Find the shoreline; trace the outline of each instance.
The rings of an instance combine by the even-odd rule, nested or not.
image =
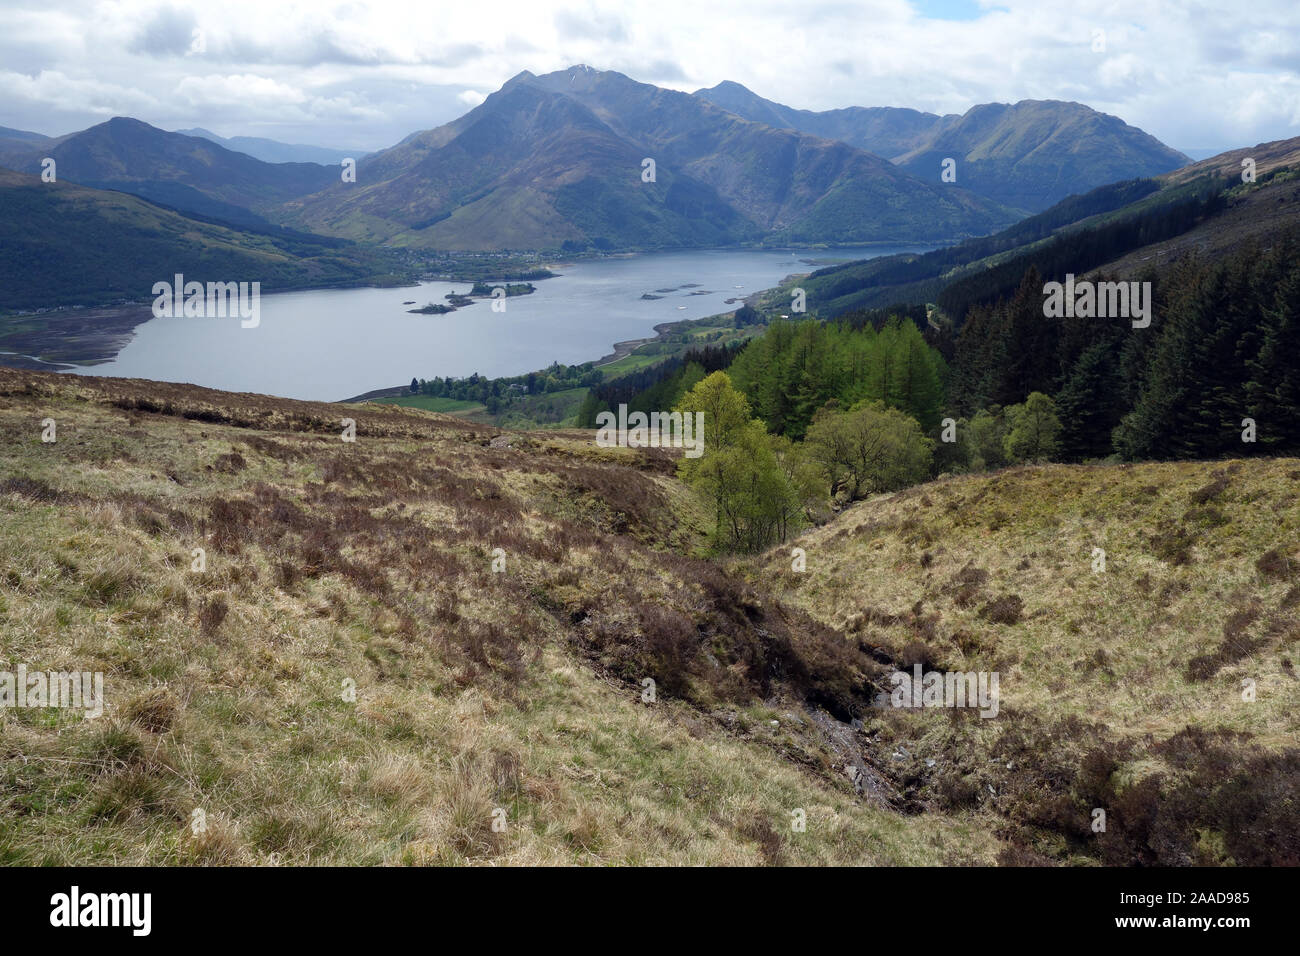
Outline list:
[[[0,328],[0,366],[74,372],[112,361],[134,337],[136,328],[154,318],[147,302],[93,306],[70,305],[0,317],[11,329]],[[749,293],[733,308],[692,319],[677,319],[652,326],[654,335],[614,342],[611,350],[590,362],[595,369],[622,360],[642,346],[662,340],[680,325],[730,313],[744,305],[753,305],[757,300],[804,272],[791,272],[771,287]],[[417,289],[425,282],[472,282],[478,280],[454,277],[462,273],[430,273],[413,282],[386,283],[364,282],[342,286],[334,284],[280,290],[266,295],[345,289],[388,288],[397,289]],[[825,246],[745,247],[745,251],[803,253],[800,263],[814,270],[824,267],[823,256],[833,256],[839,248],[865,248],[896,245],[888,242],[850,244],[842,247]],[[658,252],[678,252],[691,250],[656,250],[569,256],[543,266],[553,272],[544,278],[562,277],[563,271],[585,261],[634,258]],[[372,389],[336,403],[353,403],[410,394],[409,383]],[[735,247],[706,247],[695,251],[737,251]],[[852,257],[834,261],[855,261]]]
[[[616,342],[612,345],[614,351],[594,361],[593,367],[598,368],[604,365],[610,364],[627,356],[643,345],[659,340],[676,326],[684,322],[694,320],[679,320],[671,322],[661,323],[651,328],[657,334],[653,336]]]
[[[153,299],[93,305],[75,304],[0,314],[0,367],[65,371],[94,366],[112,361],[134,336],[135,329],[154,318],[151,307]],[[290,288],[263,293],[267,297],[294,293],[362,289],[417,289],[427,282],[475,283],[476,279],[434,277],[429,275],[411,282],[389,283],[364,282],[343,285],[331,284]],[[549,276],[526,280],[531,282],[560,277],[562,273],[554,272]]]
[[[593,368],[599,368],[617,361],[631,354],[640,346],[661,340],[681,325],[692,322],[700,321],[700,319],[682,319],[656,324],[652,329],[656,334],[654,336],[617,342],[613,344],[614,351],[593,362]],[[337,400],[336,404],[362,403],[385,397],[398,397],[411,394],[409,384],[378,388],[347,399]],[[805,273],[789,273],[777,285],[751,293],[741,299],[741,305],[728,311],[733,312],[745,305],[754,305],[759,298],[784,284],[793,277]],[[701,317],[701,319],[727,314],[727,311]]]

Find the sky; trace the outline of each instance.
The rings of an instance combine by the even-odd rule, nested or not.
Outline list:
[[[200,126],[225,136],[248,135],[346,149],[375,150],[460,116],[522,69],[541,74],[581,63],[686,92],[731,79],[774,101],[814,111],[847,106],[901,106],[939,113],[962,112],[979,103],[1042,99],[1074,100],[1115,115],[1194,155],[1300,135],[1300,2],[1296,0],[795,0],[535,0],[292,2],[288,0],[0,0],[0,125],[59,136],[125,114],[168,130]]]

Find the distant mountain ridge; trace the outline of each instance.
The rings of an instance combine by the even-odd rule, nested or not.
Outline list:
[[[37,143],[49,141],[51,137],[39,133],[0,126],[0,140],[16,142],[28,142]]]
[[[202,128],[175,130],[178,134],[207,139],[233,151],[241,152],[264,162],[278,163],[308,162],[323,165],[337,165],[347,158],[359,160],[368,153],[364,150],[348,150],[301,144],[291,144],[267,138],[246,136],[224,137]]]
[[[59,181],[128,192],[188,214],[261,232],[278,226],[358,241],[450,251],[553,250],[561,253],[750,244],[938,243],[990,234],[1063,197],[1086,192],[1095,185],[1169,172],[1187,160],[1141,131],[1080,104],[1032,101],[978,106],[959,117],[880,107],[811,112],[767,101],[734,82],[689,94],[641,83],[619,73],[577,66],[542,76],[522,71],[467,114],[436,128],[413,133],[394,147],[358,159],[357,181],[344,183],[337,163],[268,162],[228,146],[310,149],[246,137],[224,140],[201,128],[173,134],[124,116],[57,139],[0,127],[0,165],[35,175],[45,157],[56,159]],[[956,159],[956,182],[941,180],[942,162]]]
[[[1032,212],[1040,211],[1073,194],[1080,194],[1111,182],[1162,174],[1189,163],[1191,159],[1117,118],[1074,102],[1025,100],[1014,104],[980,104],[961,114],[940,115],[890,107],[855,107],[819,112],[795,109],[764,99],[738,83],[727,81],[692,94],[748,119],[840,140],[887,159],[920,178],[938,180],[944,159],[955,158],[957,183],[999,203]]]
[[[542,76],[523,71],[463,117],[375,154],[360,165],[357,184],[337,184],[292,206],[289,220],[300,228],[354,238],[451,249],[532,248],[646,248],[766,241],[804,242],[939,241],[957,235],[978,235],[1016,219],[1015,213],[959,187],[917,179],[889,163],[846,144],[749,121],[692,96],[638,82],[618,73],[581,66]],[[643,181],[643,160],[654,160],[654,181]]]
[[[0,168],[0,312],[62,305],[99,305],[123,299],[148,300],[153,283],[181,272],[200,280],[261,281],[263,291],[392,282],[393,253],[357,248],[342,240],[302,235],[275,227],[259,233],[198,220],[124,192],[95,189],[63,180],[46,184],[37,177]]]
[[[735,81],[724,81],[711,88],[698,90],[693,94],[742,117],[778,128],[799,130],[830,139],[839,140],[891,161],[924,145],[944,121],[952,118],[906,108],[884,107],[850,107],[818,112],[793,108],[763,98]]]
[[[43,157],[55,159],[58,179],[96,188],[124,191],[178,209],[244,226],[266,228],[286,201],[318,190],[341,176],[338,168],[309,163],[269,164],[202,138],[167,132],[133,118],[117,117],[78,133],[36,144],[30,149],[5,155],[6,165],[19,173],[40,174]]]

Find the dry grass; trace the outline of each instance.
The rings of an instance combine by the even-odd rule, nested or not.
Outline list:
[[[920,641],[932,667],[999,672],[1001,707],[998,719],[966,721],[932,713],[884,713],[863,729],[875,744],[873,755],[920,808],[982,807],[1002,835],[1051,859],[1099,857],[1110,862],[1222,863],[1235,854],[1206,848],[1235,841],[1236,860],[1300,862],[1294,802],[1278,804],[1279,819],[1267,825],[1234,815],[1246,792],[1300,786],[1294,765],[1300,726],[1293,659],[1300,648],[1300,610],[1289,597],[1300,580],[1300,463],[1291,460],[1094,467],[1049,466],[950,479],[864,503],[796,542],[807,551],[807,574],[791,574],[787,551],[776,551],[754,563],[749,576],[886,659],[901,660]],[[1092,838],[1089,808],[1127,806],[1129,843],[1118,847],[1114,815],[1108,842]],[[1180,765],[1160,749],[1190,728],[1210,740]],[[1103,752],[1117,761],[1103,779],[1088,779],[1087,763]],[[935,765],[889,759],[898,747]]]
[[[437,415],[387,406],[332,406],[174,386],[0,371],[0,669],[102,670],[108,707],[97,721],[61,710],[0,710],[0,861],[13,863],[322,864],[838,864],[1298,862],[1295,639],[1300,635],[1300,462],[1025,468],[948,480],[865,502],[803,537],[808,573],[792,573],[787,549],[729,566],[697,557],[708,515],[661,461],[561,433],[490,448],[491,431]],[[870,708],[889,668],[914,662],[936,669],[996,670],[1002,679],[999,717]],[[59,442],[40,443],[40,420],[56,418]],[[1107,834],[1088,829],[1094,807],[1109,810]],[[357,419],[357,443],[340,441],[343,416]],[[641,702],[644,678],[656,681],[657,703]],[[1093,573],[1094,547],[1106,549],[1106,572]],[[806,833],[790,828],[795,809],[806,812]]]
[[[861,706],[875,664],[796,610],[786,609],[690,554],[704,539],[699,504],[655,461],[626,463],[565,435],[526,448],[488,448],[489,433],[441,416],[394,408],[329,406],[173,386],[0,371],[0,667],[103,671],[107,708],[97,721],[59,709],[0,711],[0,860],[11,863],[318,864],[575,864],[952,863],[992,861],[999,845],[963,813],[922,821],[858,796],[837,763],[844,758],[810,715]],[[342,443],[335,420],[356,417],[358,442]],[[58,420],[58,443],[41,444],[39,421]],[[641,702],[644,676],[658,680],[658,702]],[[791,830],[792,810],[806,811],[807,832]],[[506,572],[492,572],[493,548],[504,549]],[[206,569],[194,571],[195,549],[204,549]]]

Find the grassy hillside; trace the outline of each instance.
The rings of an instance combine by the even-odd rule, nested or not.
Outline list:
[[[595,447],[568,437],[489,447],[490,430],[412,409],[303,403],[146,382],[73,378],[0,370],[0,556],[0,643],[6,667],[104,670],[107,711],[98,721],[51,710],[0,710],[0,860],[11,863],[871,863],[954,863],[992,860],[996,843],[966,818],[932,821],[898,815],[886,790],[860,799],[839,767],[849,758],[838,722],[821,706],[852,707],[872,663],[797,611],[780,609],[706,562],[691,558],[703,519],[658,456]],[[658,678],[658,703],[641,703],[642,677]],[[340,441],[342,415],[357,419],[357,443]],[[39,442],[42,418],[58,421],[57,443]],[[207,571],[191,572],[192,548],[207,548]],[[506,572],[490,571],[493,547],[505,549]],[[793,809],[806,810],[807,832],[791,832]],[[494,808],[508,812],[506,832],[491,830]],[[191,832],[193,810],[206,811],[207,831]],[[356,681],[356,703],[342,700],[343,680]]]
[[[585,433],[509,434],[413,408],[308,403],[165,384],[0,370],[0,668],[103,670],[108,708],[96,721],[66,711],[0,709],[0,860],[13,863],[777,863],[926,864],[1167,859],[1177,848],[1196,862],[1295,860],[1294,680],[1300,461],[1033,469],[947,480],[861,504],[803,538],[809,572],[792,575],[786,553],[730,564],[697,558],[709,516],[674,476],[667,453],[596,448]],[[871,709],[890,669],[919,659],[1002,671],[1002,717],[988,721]],[[1113,807],[1107,838],[1089,843],[1073,814],[1080,805]],[[1154,811],[1159,832],[1138,841],[1155,772],[1179,798]],[[1090,574],[1092,545],[1108,548],[1107,573]],[[1240,677],[1258,680],[1258,701],[1240,702]],[[57,420],[57,443],[40,442],[42,419]],[[343,416],[356,419],[356,443],[340,440]],[[641,702],[643,678],[656,680],[657,702]],[[206,549],[206,570],[192,571],[193,548]],[[806,832],[791,830],[793,810],[806,810]],[[493,548],[504,549],[505,571],[492,572]],[[194,809],[206,812],[206,831],[192,831]]]
[[[1300,618],[1300,460],[1258,460],[1089,467],[1054,465],[948,479],[865,502],[793,543],[807,551],[807,573],[792,575],[787,547],[753,564],[751,578],[771,585],[776,595],[885,658],[925,661],[925,668],[1000,671],[1001,711],[996,720],[954,720],[949,713],[908,712],[867,726],[871,756],[920,807],[979,811],[1008,846],[1004,860],[1182,864],[1300,863],[1296,794],[1300,789],[1300,716],[1296,712]],[[1107,809],[1107,833],[1091,833],[1091,810]],[[1094,547],[1105,550],[1104,571],[1094,571]],[[1243,680],[1254,681],[1255,700],[1243,700]]]

